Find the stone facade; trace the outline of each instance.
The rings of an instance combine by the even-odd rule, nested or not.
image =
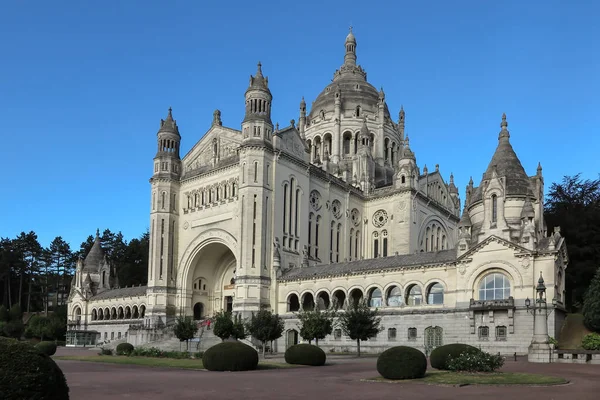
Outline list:
[[[541,272],[547,281],[548,298],[555,298],[558,306],[546,321],[551,335],[558,336],[564,295],[564,272],[568,262],[565,243],[558,230],[548,235],[543,218],[544,181],[540,165],[533,176],[528,176],[511,146],[506,115],[502,117],[497,149],[478,187],[470,180],[461,214],[461,202],[452,174],[446,182],[437,164],[433,170],[418,165],[405,128],[406,112],[401,108],[396,122],[390,115],[383,89],[377,91],[367,80],[367,73],[356,62],[356,39],[351,31],[345,42],[344,64],[335,72],[333,80],[314,101],[308,113],[304,99],[300,102],[299,119],[282,128],[271,123],[272,94],[260,63],[245,93],[245,114],[240,130],[223,126],[220,111],[214,111],[212,126],[182,159],[179,153],[181,136],[171,110],[159,128],[151,182],[150,211],[150,250],[148,285],[139,301],[147,311],[135,330],[168,326],[179,314],[201,319],[224,309],[247,316],[265,306],[285,317],[287,333],[276,343],[279,350],[299,341],[295,312],[302,308],[340,306],[362,299],[382,312],[384,331],[363,345],[368,351],[378,351],[396,344],[407,344],[427,351],[440,344],[460,341],[507,354],[526,353],[532,338],[533,318],[524,301],[535,296],[535,283]],[[69,310],[90,326],[97,324],[91,314],[94,308],[105,306],[76,285]],[[319,344],[340,351],[353,351],[355,344],[337,331]],[[126,304],[122,297],[110,297],[110,305]]]

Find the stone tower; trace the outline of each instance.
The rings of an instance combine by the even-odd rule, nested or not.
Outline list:
[[[175,317],[176,273],[177,256],[176,251],[178,220],[178,209],[177,205],[181,171],[180,146],[181,137],[170,107],[166,120],[162,120],[157,135],[157,152],[154,158],[154,173],[150,180],[152,193],[148,285],[148,308],[147,317],[150,323],[160,325]]]
[[[272,141],[273,127],[271,120],[271,106],[272,96],[268,86],[268,78],[263,76],[259,61],[256,75],[250,77],[249,86],[245,93],[245,115],[242,125],[243,140],[239,149],[240,163],[239,209],[240,237],[245,239],[240,242],[235,282],[236,290],[233,306],[233,311],[248,317],[251,312],[260,310],[261,306],[269,306],[271,254],[272,232],[271,228],[273,193],[272,171],[273,149]]]

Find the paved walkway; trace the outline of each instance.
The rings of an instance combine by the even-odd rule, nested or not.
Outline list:
[[[117,399],[192,399],[196,400],[247,399],[342,399],[346,400],[385,399],[435,400],[456,399],[550,400],[554,399],[585,400],[598,398],[600,387],[600,365],[542,364],[530,364],[524,361],[507,361],[504,371],[539,373],[565,377],[573,383],[567,385],[548,387],[496,387],[486,386],[444,387],[411,383],[396,384],[364,382],[360,380],[378,376],[375,368],[376,358],[355,359],[345,356],[329,357],[333,364],[322,367],[266,370],[230,373],[168,369],[71,361],[58,361],[66,376],[71,390],[71,399],[97,400],[110,398]]]

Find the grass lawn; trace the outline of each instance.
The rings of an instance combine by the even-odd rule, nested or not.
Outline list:
[[[503,372],[491,373],[464,373],[438,371],[434,372],[428,372],[424,378],[411,380],[389,380],[382,377],[378,377],[368,381],[376,381],[394,383],[421,383],[445,385],[549,385],[564,384],[568,382],[565,378],[536,374]]]
[[[119,364],[128,365],[138,365],[150,367],[163,367],[184,369],[199,370],[204,369],[203,364],[201,359],[178,359],[166,358],[144,357],[112,356],[55,356],[54,360],[67,360],[91,362]],[[296,368],[298,365],[291,365],[282,363],[259,361],[258,370],[267,369]]]

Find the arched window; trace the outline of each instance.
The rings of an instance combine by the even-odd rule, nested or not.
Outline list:
[[[349,132],[345,132],[343,136],[343,153],[346,155],[350,154],[351,146],[352,134]]]
[[[387,298],[387,305],[389,306],[396,307],[401,306],[403,302],[401,289],[397,286],[393,286],[388,289]]]
[[[341,290],[338,290],[333,293],[333,300],[334,304],[333,305],[335,309],[340,309],[345,307],[346,296],[345,292]]]
[[[330,231],[330,262],[333,262],[334,260],[334,238],[335,222],[331,222]]]
[[[340,241],[341,229],[342,225],[340,224],[337,225],[336,238],[336,257],[335,261],[338,262],[339,262],[340,254]]]
[[[502,273],[495,272],[487,275],[480,281],[479,288],[479,300],[497,300],[508,299],[510,296],[510,292],[511,288],[509,279]]]
[[[91,320],[94,321],[98,319],[97,310],[95,309],[92,310]]]
[[[98,309],[98,320],[102,320],[104,319],[103,310],[104,309]]]
[[[422,304],[422,293],[421,288],[417,285],[411,285],[408,290],[407,293],[406,300],[406,304],[410,306],[417,306]]]
[[[295,209],[294,216],[295,214],[294,221],[294,232],[296,237],[299,237],[299,230],[298,226],[299,216],[300,193],[300,189],[296,187],[295,198]]]
[[[403,174],[401,177],[401,183],[404,184],[406,183],[406,178]]]
[[[317,308],[320,310],[327,310],[330,306],[330,300],[329,295],[328,293],[323,291],[324,292],[320,292],[317,296]]]
[[[440,305],[444,303],[444,290],[443,286],[439,283],[434,283],[429,286],[427,294],[427,303],[429,304],[433,304]]]
[[[388,235],[387,230],[383,230],[385,231],[382,231],[382,249],[383,257],[387,257],[388,255]]]
[[[379,255],[379,236],[378,232],[374,232],[373,235],[373,258],[377,258]]]
[[[293,199],[295,184],[295,179],[291,177],[290,182],[290,190],[288,208],[289,206],[289,212],[288,231],[290,235],[293,235],[294,231],[292,226],[293,218]],[[291,245],[288,247],[292,247]]]
[[[126,306],[125,311],[125,319],[131,319],[131,308],[128,306]]]
[[[303,310],[308,311],[312,311],[314,308],[315,304],[313,295],[310,293],[306,293],[303,295],[302,302],[302,306]]]
[[[369,306],[372,307],[381,307],[383,302],[382,301],[382,293],[380,289],[379,288],[375,288],[370,291],[369,298]]]
[[[254,181],[255,183],[258,182],[258,161],[255,161],[254,164]]]
[[[139,318],[139,314],[138,307],[137,305],[134,305],[132,311],[132,316],[134,319],[138,319]]]
[[[352,303],[352,305],[355,305],[362,301],[363,297],[363,294],[361,289],[355,288],[357,289],[353,289],[350,293],[350,300]]]
[[[124,319],[124,312],[123,307],[119,307],[118,310],[118,314],[117,318],[120,319]]]
[[[354,257],[357,261],[361,255],[360,244],[360,232],[358,229],[355,233],[355,242],[354,250],[355,252]]]
[[[145,314],[145,309],[147,308],[143,305],[141,305],[139,309],[140,311],[140,318],[144,318]]]
[[[307,248],[309,256],[310,255],[312,255],[312,250],[311,246],[312,242],[312,227],[314,216],[313,212],[309,214],[308,229],[308,243]]]
[[[111,318],[110,310],[109,308],[105,308],[104,313],[104,319],[106,320],[110,320]]]
[[[117,311],[116,307],[113,307],[111,310],[111,320],[113,320],[117,319]]]
[[[314,246],[315,244],[315,250],[314,255],[315,253],[315,258],[318,259],[319,242],[320,224],[321,220],[321,216],[317,216],[316,220],[315,229],[315,241]]]
[[[354,238],[353,239],[354,234],[354,230],[352,227],[350,230],[349,240],[348,245],[349,243],[349,261],[352,261],[352,255],[353,255],[352,251]]]
[[[300,307],[300,305],[298,297],[296,294],[290,294],[288,297],[287,304],[288,308],[287,306],[289,312],[294,312],[299,311]]]
[[[494,193],[491,198],[492,210],[492,223],[496,223],[497,221],[497,197]]]
[[[283,185],[283,230],[284,234],[287,233],[287,213],[288,185],[287,183]],[[284,247],[285,245],[285,239],[284,241]]]

